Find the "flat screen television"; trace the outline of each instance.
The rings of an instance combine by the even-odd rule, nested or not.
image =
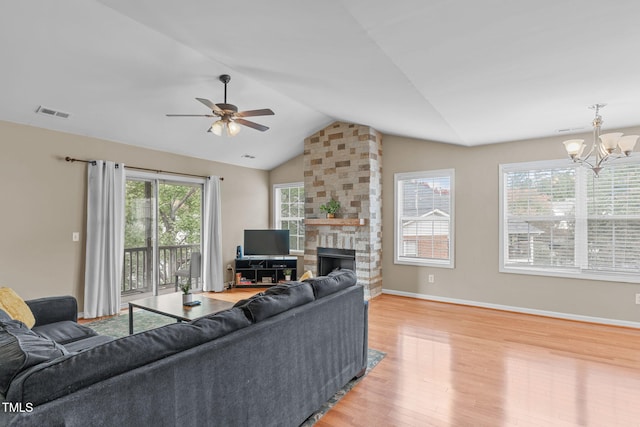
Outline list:
[[[263,230],[244,230],[244,255],[250,256],[261,255],[289,255],[290,250],[289,241],[289,230],[270,230],[267,229]]]

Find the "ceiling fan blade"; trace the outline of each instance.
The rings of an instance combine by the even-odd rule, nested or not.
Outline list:
[[[238,118],[234,120],[235,122],[243,125],[263,132],[269,129],[269,127],[253,122],[239,118]]]
[[[252,110],[239,112],[234,115],[237,117],[244,117],[259,116],[274,115],[275,113],[270,109],[260,109],[256,110]]]
[[[167,117],[217,117],[217,116],[210,114],[197,114],[199,115],[191,114],[166,114]]]
[[[209,100],[208,99],[200,98],[196,98],[196,100],[197,100],[208,107],[213,111],[217,112],[221,114],[224,114],[224,112],[216,105]]]

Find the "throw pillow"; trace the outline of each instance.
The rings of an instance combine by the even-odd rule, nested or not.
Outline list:
[[[34,326],[36,322],[32,312],[24,300],[17,295],[13,289],[6,287],[0,287],[0,309],[4,310],[13,319],[21,321],[30,328]]]
[[[270,288],[259,296],[250,299],[240,307],[252,322],[256,323],[298,306],[308,303],[314,300],[313,291],[309,283],[295,282],[284,284],[280,284]]]
[[[9,387],[15,376],[25,369],[35,365],[63,355],[67,354],[66,350],[61,346],[51,340],[40,337],[28,328],[21,322],[17,320],[0,322],[0,359],[2,362],[0,365],[0,393],[6,394]]]
[[[357,282],[357,278],[354,271],[347,269],[339,269],[341,270],[336,270],[330,273],[326,276],[321,276],[307,280],[306,283],[310,283],[313,289],[314,295],[316,299],[319,299],[356,284]]]
[[[300,277],[299,281],[303,281],[308,279],[313,278],[313,273],[309,270],[308,270]]]

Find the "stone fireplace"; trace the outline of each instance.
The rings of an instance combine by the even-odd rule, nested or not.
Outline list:
[[[354,251],[356,273],[359,283],[365,287],[365,293],[368,298],[377,296],[382,290],[382,208],[382,138],[380,133],[368,126],[336,122],[304,140],[305,234],[304,269],[318,274],[318,248]],[[320,205],[327,203],[332,198],[340,202],[341,208],[335,219],[328,219],[320,210]]]

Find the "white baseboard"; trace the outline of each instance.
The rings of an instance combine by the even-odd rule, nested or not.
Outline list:
[[[383,294],[395,295],[420,299],[438,302],[450,303],[491,309],[550,317],[576,321],[626,327],[635,328],[640,329],[640,322],[629,321],[580,315],[576,314],[558,312],[543,310],[489,303],[467,300],[422,294],[386,289],[382,289]]]

